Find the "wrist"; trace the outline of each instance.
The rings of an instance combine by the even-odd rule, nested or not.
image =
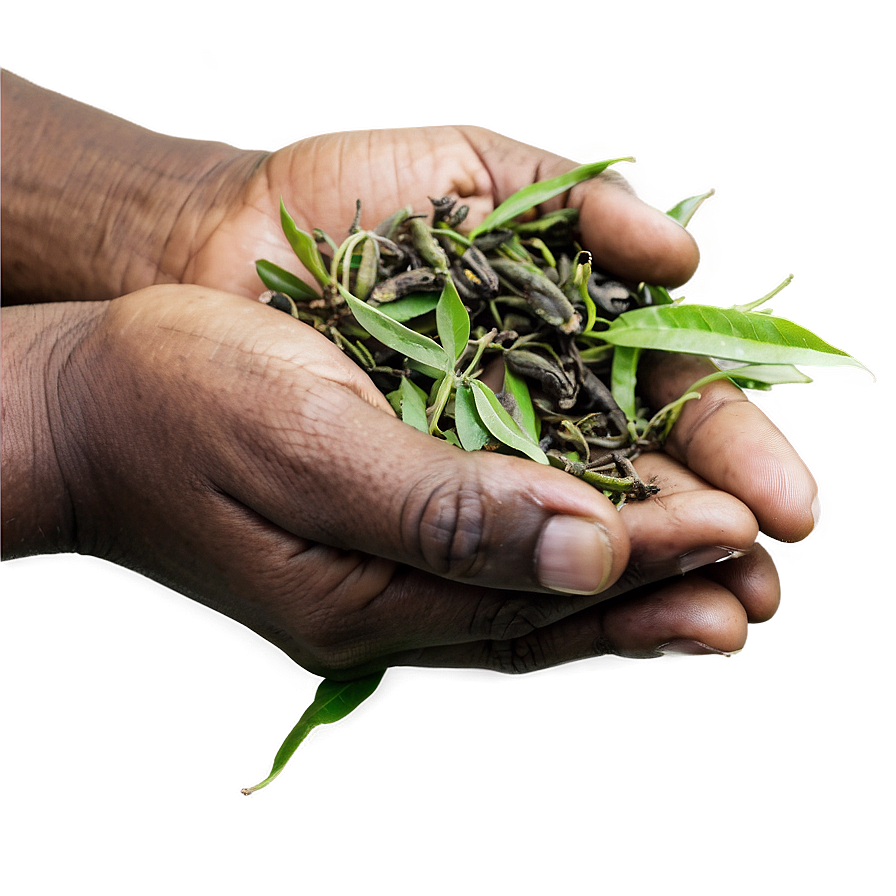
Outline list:
[[[6,304],[70,300],[107,300],[157,283],[181,282],[190,255],[222,215],[226,204],[236,196],[266,154],[244,151],[220,143],[181,139],[158,134],[104,112],[37,87],[3,71],[2,222],[3,288]]]
[[[2,308],[2,547],[3,559],[46,553],[55,553],[75,550],[77,525],[63,461],[67,451],[64,427],[60,426],[59,383],[74,349],[97,324],[105,310],[105,303],[49,304]]]

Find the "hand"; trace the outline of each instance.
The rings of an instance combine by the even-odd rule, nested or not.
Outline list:
[[[429,198],[452,194],[470,207],[469,226],[477,224],[501,201],[523,186],[575,168],[573,162],[480,128],[437,127],[417,129],[340,133],[306,139],[270,155],[254,166],[248,179],[241,181],[248,166],[239,158],[224,170],[234,172],[225,185],[218,180],[206,202],[194,193],[194,207],[204,210],[191,226],[175,231],[163,269],[183,272],[178,279],[254,297],[261,291],[253,261],[266,258],[300,275],[304,274],[279,229],[279,205],[281,197],[297,224],[307,232],[319,227],[341,243],[354,216],[356,200],[362,202],[362,226],[372,227],[405,204],[424,213],[431,208]],[[676,286],[689,278],[699,262],[696,244],[685,230],[636,198],[620,174],[611,168],[598,178],[573,189],[570,196],[553,199],[544,210],[567,204],[580,208],[584,239],[600,266],[619,276]],[[221,205],[220,195],[233,198]]]
[[[761,548],[711,570],[710,576],[677,574],[710,558],[708,550],[751,551],[758,529],[749,506],[660,452],[638,461],[643,475],[655,475],[662,490],[658,499],[616,511],[599,492],[564,473],[526,460],[482,452],[469,455],[399,422],[363,373],[321,335],[264,305],[197,286],[154,287],[107,303],[85,306],[78,342],[59,371],[50,428],[74,515],[75,548],[139,570],[247,624],[314,673],[348,677],[390,664],[476,665],[516,672],[609,651],[651,657],[659,648],[730,651],[742,647],[747,622],[769,617],[778,602],[774,570]],[[710,458],[729,446],[724,407],[708,421],[683,415],[676,443],[686,460],[694,434]],[[770,475],[780,484],[793,459],[780,449]],[[641,585],[629,598],[603,599]],[[773,432],[758,420],[760,443]],[[793,465],[790,485],[799,484],[800,469]]]

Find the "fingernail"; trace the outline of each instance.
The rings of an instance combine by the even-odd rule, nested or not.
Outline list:
[[[669,654],[694,656],[699,655],[719,655],[730,656],[740,651],[734,651],[730,652],[717,649],[697,640],[689,639],[674,639],[657,647],[657,652],[663,655]]]
[[[679,569],[682,574],[707,565],[738,557],[744,556],[745,552],[736,549],[719,546],[708,546],[699,548],[681,555],[678,560]]]
[[[814,524],[812,528],[816,528],[819,524],[821,519],[821,507],[820,496],[818,494],[813,501],[811,509]]]
[[[598,592],[604,587],[612,570],[613,560],[612,550],[605,530],[595,521],[576,517],[556,516],[548,521],[542,531],[536,551],[536,572],[539,582],[546,588],[567,593],[590,594]]]

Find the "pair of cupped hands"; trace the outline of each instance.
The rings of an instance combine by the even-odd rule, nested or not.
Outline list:
[[[73,515],[74,549],[133,568],[234,618],[277,645],[298,663],[317,674],[346,679],[390,665],[461,666],[522,672],[604,653],[651,658],[666,653],[730,653],[744,646],[748,623],[768,620],[779,606],[779,583],[771,557],[756,541],[759,530],[785,542],[801,539],[812,530],[817,487],[807,469],[777,428],[729,382],[716,382],[686,406],[664,449],[637,459],[639,474],[661,487],[657,497],[616,509],[599,491],[556,469],[500,454],[464,452],[401,423],[365,373],[316,331],[259,302],[254,260],[264,257],[298,272],[300,268],[279,229],[280,197],[300,226],[342,237],[361,198],[364,226],[371,226],[405,204],[425,212],[431,197],[453,194],[469,206],[471,227],[516,189],[575,167],[572,162],[479,128],[446,128],[337,134],[308,139],[234,168],[226,188],[204,198],[202,219],[167,242],[155,283],[86,307],[64,350],[54,358],[53,439]],[[630,281],[678,286],[692,276],[699,250],[687,231],[637,198],[620,175],[607,173],[551,203],[579,207],[583,239],[598,266]],[[646,403],[656,408],[679,396],[706,371],[698,359],[670,356],[650,360],[641,378]]]

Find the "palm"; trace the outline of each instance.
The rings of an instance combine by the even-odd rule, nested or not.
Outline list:
[[[266,258],[301,275],[300,266],[280,232],[278,208],[281,198],[302,229],[321,228],[339,242],[345,235],[360,198],[363,205],[362,224],[371,228],[404,204],[426,211],[430,198],[453,193],[471,207],[470,220],[478,220],[493,208],[495,194],[501,195],[536,178],[537,159],[526,159],[525,148],[508,140],[501,144],[501,183],[496,183],[487,166],[489,146],[473,148],[472,135],[482,140],[482,132],[453,128],[428,128],[402,131],[355,132],[322,136],[301,141],[271,155],[248,183],[239,202],[229,209],[209,238],[194,255],[186,274],[188,281],[253,296],[261,290],[253,267],[256,258]],[[517,158],[507,159],[507,151],[517,149]]]

